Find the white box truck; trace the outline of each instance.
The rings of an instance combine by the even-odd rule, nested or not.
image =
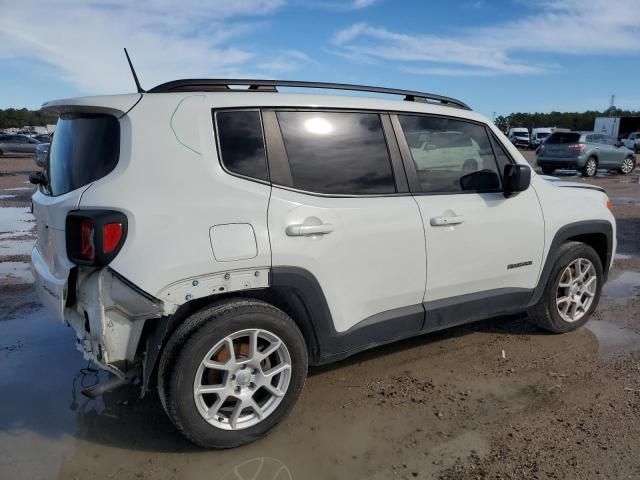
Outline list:
[[[594,127],[594,132],[609,135],[619,139],[628,137],[630,133],[640,131],[640,116],[624,116],[620,117],[596,117]]]

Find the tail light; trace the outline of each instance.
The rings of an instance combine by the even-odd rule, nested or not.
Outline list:
[[[126,216],[120,212],[104,210],[82,210],[69,213],[66,219],[66,238],[67,256],[74,264],[81,265],[102,266],[110,263],[119,252],[126,239],[128,222]]]
[[[577,143],[579,144],[572,144],[568,146],[567,147],[568,150],[572,152],[577,152],[582,153],[585,149],[585,145],[581,143]]]

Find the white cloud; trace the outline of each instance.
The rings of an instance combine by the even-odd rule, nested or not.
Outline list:
[[[374,4],[378,0],[354,0],[353,5],[352,3],[353,8],[357,9],[364,8],[368,7]]]
[[[317,8],[336,11],[348,11],[359,10],[370,7],[380,0],[353,0],[349,1],[339,0],[301,0],[300,5],[310,8]]]
[[[519,53],[534,52],[575,55],[631,55],[640,53],[640,11],[635,0],[621,0],[614,6],[608,0],[558,0],[544,2],[532,10],[523,5],[523,15],[520,19],[487,27],[466,30],[456,35],[444,35],[400,33],[364,23],[357,23],[338,32],[334,37],[334,43],[342,54],[358,58],[402,62],[404,69],[413,68],[415,73],[458,76],[462,75],[481,76],[500,74],[538,74],[557,69],[557,66],[542,62],[530,63],[517,58]]]
[[[23,57],[35,59],[51,64],[59,70],[60,76],[85,93],[109,93],[131,91],[133,84],[122,49],[127,46],[143,86],[148,88],[170,79],[196,77],[240,76],[252,74],[278,73],[278,66],[282,67],[281,71],[290,71],[307,59],[302,51],[269,52],[266,56],[258,50],[240,46],[241,36],[264,27],[265,17],[282,6],[284,0],[231,0],[227,1],[183,0],[179,3],[171,0],[105,0],[100,2],[77,0],[57,0],[38,2],[27,0],[3,9],[0,18],[0,57]]]

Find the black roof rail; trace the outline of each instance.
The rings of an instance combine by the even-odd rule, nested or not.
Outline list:
[[[277,92],[277,87],[288,87],[322,89],[357,91],[404,96],[406,101],[414,101],[428,103],[433,103],[470,110],[472,109],[460,100],[435,94],[398,89],[348,84],[320,82],[276,80],[244,79],[182,79],[161,84],[147,91],[149,93],[191,92],[212,91],[231,91],[230,86],[248,86],[248,90],[241,91],[264,92]]]

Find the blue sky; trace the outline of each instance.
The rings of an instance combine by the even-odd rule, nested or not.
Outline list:
[[[519,111],[578,111],[607,108],[610,95],[615,94],[617,107],[640,110],[640,9],[637,0],[545,0],[537,2],[521,0],[400,1],[396,0],[173,0],[51,0],[47,2],[0,0],[0,108],[21,107],[37,108],[43,101],[63,97],[133,91],[133,85],[121,47],[128,46],[144,88],[177,78],[202,77],[255,77],[357,83],[420,90],[456,97],[489,117]]]

